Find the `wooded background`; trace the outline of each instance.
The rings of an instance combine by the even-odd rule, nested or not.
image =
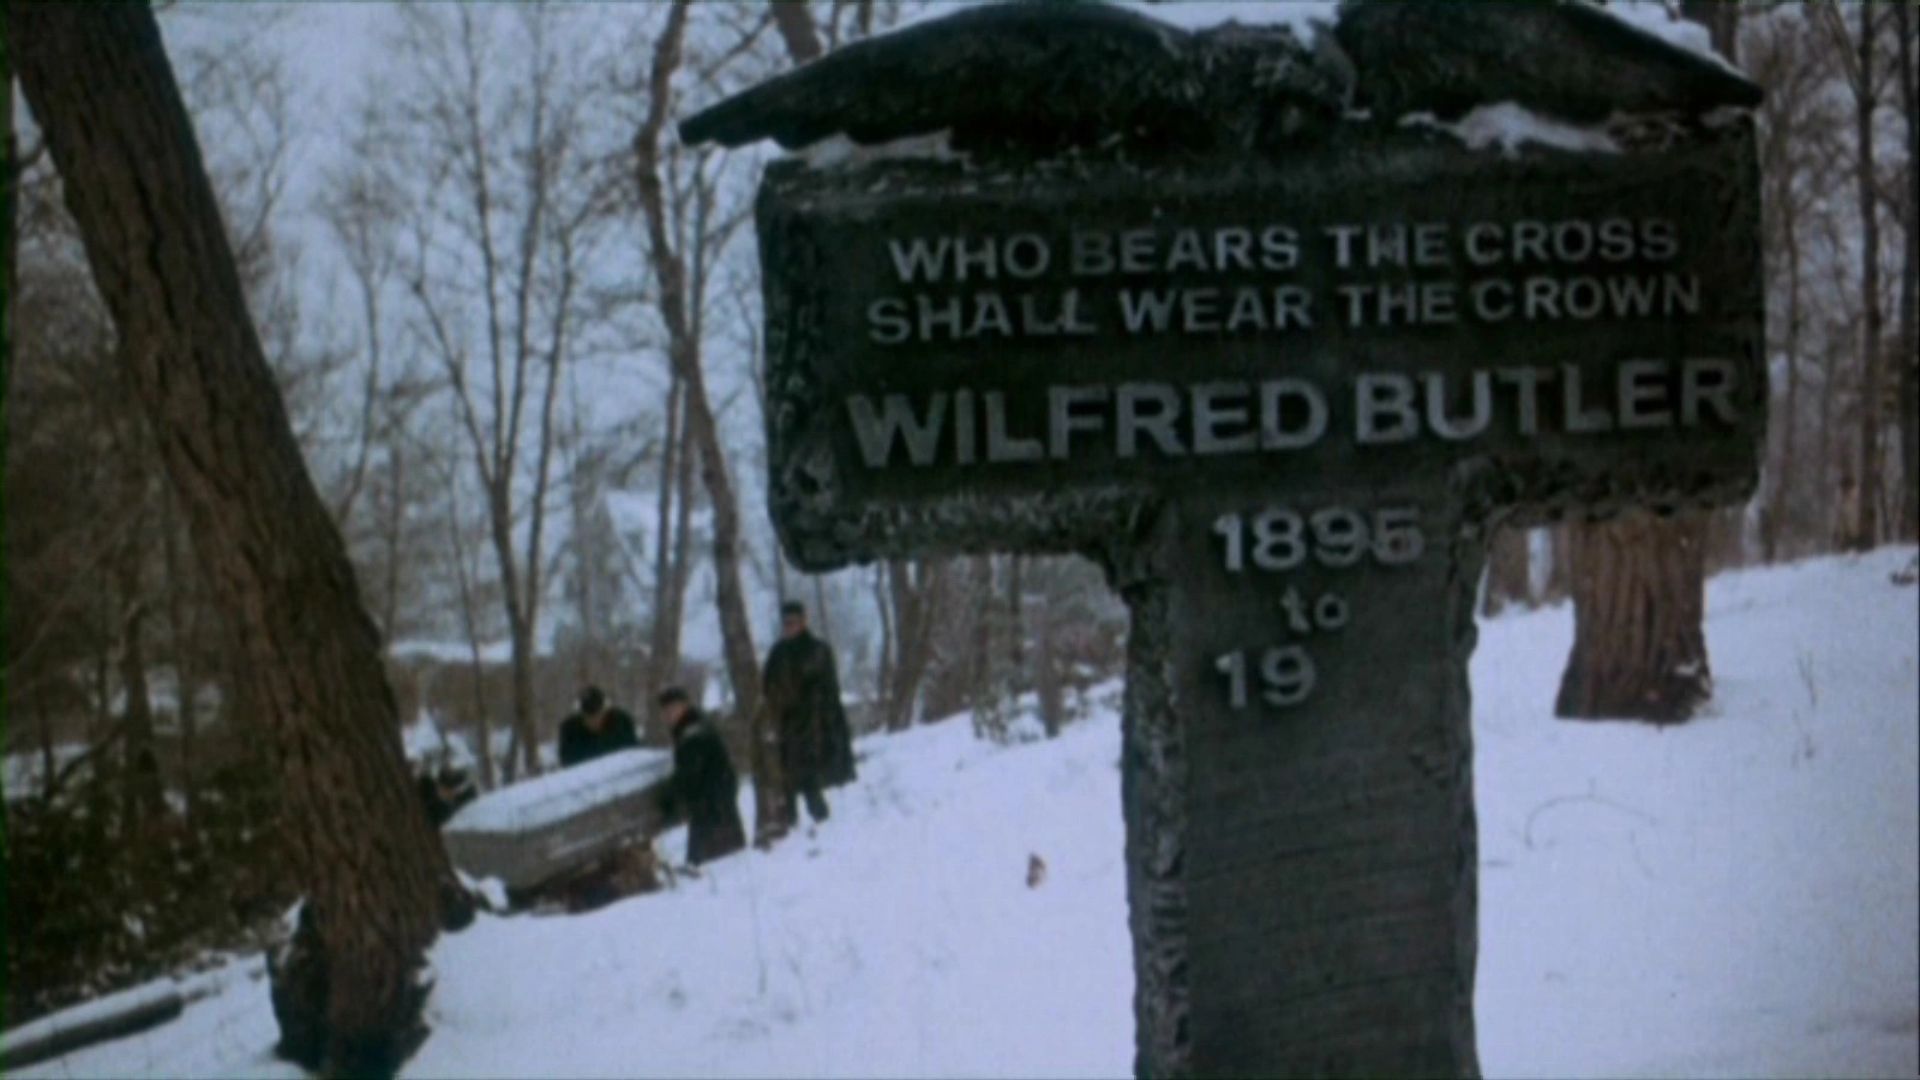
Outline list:
[[[1004,737],[1018,696],[1034,693],[1047,729],[1071,721],[1075,689],[1120,672],[1126,619],[1090,563],[1010,556],[898,561],[812,578],[785,565],[765,516],[759,295],[749,215],[762,151],[728,153],[679,147],[671,123],[695,108],[918,11],[903,0],[814,0],[809,5],[379,6],[352,15],[359,85],[319,96],[311,84],[327,30],[295,8],[163,7],[159,17],[220,201],[253,316],[315,481],[346,541],[422,766],[470,756],[484,788],[536,773],[579,686],[597,682],[662,741],[647,705],[660,687],[681,682],[718,709],[739,761],[779,598],[801,599],[838,653],[857,731],[894,730],[970,708],[984,737]],[[257,933],[292,895],[275,837],[279,798],[239,665],[116,350],[120,346],[33,119],[9,97],[5,404],[7,1024]],[[1761,489],[1748,506],[1694,519],[1496,532],[1482,610],[1576,600],[1582,621],[1558,711],[1681,721],[1712,692],[1699,585],[1714,570],[1914,540],[1920,469],[1920,366],[1916,366],[1916,6],[1821,3],[1686,4],[1769,94],[1760,116],[1773,407]]]

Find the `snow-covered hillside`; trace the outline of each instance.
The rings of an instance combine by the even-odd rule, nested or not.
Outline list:
[[[1479,1043],[1488,1075],[1913,1076],[1920,1065],[1920,704],[1916,589],[1889,584],[1911,548],[1719,577],[1709,587],[1709,634],[1718,691],[1710,713],[1679,729],[1553,721],[1548,712],[1572,630],[1565,608],[1486,623],[1474,666],[1482,871]],[[413,1075],[1126,1075],[1131,1069],[1130,961],[1125,912],[1114,686],[1056,741],[1000,747],[975,741],[965,719],[864,742],[861,782],[834,794],[834,820],[772,853],[729,857],[701,879],[583,916],[489,918],[438,945],[432,1036],[407,1070]],[[22,1076],[287,1074],[267,1053],[275,1031],[256,966],[167,1026],[18,1073]],[[1048,866],[1037,888],[1026,885],[1031,855]]]

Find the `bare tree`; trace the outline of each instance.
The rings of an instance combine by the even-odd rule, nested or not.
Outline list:
[[[672,109],[674,76],[681,66],[689,6],[686,0],[675,0],[657,37],[648,76],[648,110],[632,142],[638,191],[648,237],[648,253],[657,289],[656,303],[667,334],[668,353],[681,387],[681,419],[690,435],[712,515],[713,554],[725,658],[738,715],[753,717],[759,704],[758,667],[741,579],[741,527],[738,503],[707,387],[688,276],[688,252],[684,243],[676,244],[670,228],[663,145],[666,123]]]
[[[360,306],[361,349],[364,371],[357,412],[357,429],[350,464],[330,507],[344,529],[351,520],[365,487],[375,448],[381,437],[380,412],[386,336],[384,301],[387,283],[396,266],[401,194],[379,163],[379,129],[370,103],[362,112],[359,130],[347,145],[350,165],[333,173],[321,200],[321,213],[347,266]]]
[[[247,680],[280,752],[294,860],[308,891],[307,917],[324,957],[324,976],[295,995],[295,1010],[324,1031],[324,1057],[334,1070],[383,1073],[397,1067],[417,1026],[422,996],[416,974],[440,914],[441,888],[452,887],[451,867],[417,804],[402,761],[395,704],[343,544],[310,480],[250,316],[232,249],[152,13],[145,5],[32,5],[9,12],[23,89],[44,131],[102,295],[122,338],[118,356],[153,429],[165,470],[182,499],[203,571],[216,586],[247,661]]]
[[[1875,116],[1880,90],[1876,61],[1876,41],[1879,4],[1848,5],[1855,13],[1856,30],[1851,30],[1837,0],[1825,0],[1815,9],[1836,53],[1845,60],[1844,69],[1854,105],[1855,134],[1854,161],[1862,248],[1860,260],[1862,315],[1858,348],[1862,373],[1860,427],[1853,477],[1859,488],[1846,546],[1853,550],[1864,550],[1878,543],[1882,500],[1880,356],[1883,328],[1880,288],[1880,240],[1879,201],[1876,182]]]
[[[1899,298],[1898,396],[1902,470],[1901,497],[1901,534],[1909,538],[1920,536],[1920,174],[1920,75],[1920,13],[1911,2],[1893,5],[1896,48],[1897,99],[1905,131],[1905,162],[1895,187],[1904,236]]]
[[[1816,298],[1809,295],[1813,270],[1807,246],[1824,207],[1830,202],[1839,152],[1832,134],[1842,123],[1826,90],[1835,73],[1825,50],[1812,46],[1804,7],[1784,5],[1755,19],[1743,43],[1745,67],[1768,91],[1760,113],[1760,152],[1765,236],[1774,258],[1767,260],[1770,295],[1769,351],[1782,359],[1784,368],[1762,494],[1764,505],[1759,532],[1762,559],[1769,562],[1792,550],[1807,533],[1802,500],[1818,493],[1805,485],[1807,452],[1802,441],[1808,374],[1815,370]],[[1815,481],[1824,479],[1825,461],[1816,457]]]
[[[404,47],[421,61],[421,82],[401,113],[402,138],[394,150],[423,185],[407,213],[414,230],[400,270],[418,313],[425,346],[438,365],[483,498],[511,648],[513,725],[519,756],[508,764],[508,780],[539,768],[534,692],[541,609],[546,584],[544,548],[562,376],[586,331],[585,265],[610,208],[610,185],[587,128],[589,83],[570,54],[580,42],[558,40],[559,13],[545,6],[486,12],[465,8],[408,10]],[[494,55],[499,21],[515,19],[519,64]]]
[[[703,492],[696,490],[696,462],[703,461],[702,441],[694,425],[689,384],[670,354],[666,434],[670,450],[659,462],[654,580],[654,615],[648,689],[650,696],[679,678],[681,632],[693,563],[691,544],[693,511]],[[704,355],[710,332],[707,310],[713,301],[717,261],[747,218],[745,205],[723,210],[721,186],[726,174],[723,157],[705,152],[692,158],[670,150],[661,161],[662,195],[670,233],[678,247],[674,256],[685,264],[686,332]],[[745,527],[733,516],[740,547],[735,563],[745,557]],[[735,297],[757,282],[734,282]],[[711,488],[704,491],[709,507],[714,502]],[[716,543],[720,521],[715,518]]]

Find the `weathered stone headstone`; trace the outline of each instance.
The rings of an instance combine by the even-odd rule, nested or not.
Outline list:
[[[1438,132],[1373,124],[1266,153],[1175,155],[1146,165],[1109,156],[885,161],[818,170],[790,160],[768,168],[757,209],[766,305],[770,507],[784,548],[800,568],[821,572],[866,559],[984,551],[1079,552],[1097,559],[1132,607],[1123,777],[1142,1074],[1475,1074],[1473,1010],[1476,869],[1467,670],[1483,535],[1494,521],[1726,504],[1753,488],[1766,406],[1755,158],[1750,124],[1732,116],[1634,152],[1485,154]]]

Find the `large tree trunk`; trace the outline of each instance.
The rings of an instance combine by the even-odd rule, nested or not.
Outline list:
[[[423,993],[416,976],[440,917],[439,888],[452,882],[451,868],[416,799],[403,762],[395,703],[381,663],[378,635],[360,600],[345,547],[308,475],[248,311],[221,217],[152,13],[145,4],[81,5],[26,4],[8,10],[23,90],[46,136],[98,287],[120,334],[119,356],[182,503],[205,578],[222,605],[278,756],[290,855],[304,890],[325,977],[290,1001],[294,1013],[325,1036],[305,1054],[342,1073],[390,1072],[419,1032]]]
[[[1703,517],[1663,519],[1637,515],[1614,523],[1572,530],[1572,592],[1575,609],[1575,640],[1556,702],[1556,715],[1569,718],[1634,718],[1666,723],[1683,721],[1711,695],[1711,678],[1703,631]]]

